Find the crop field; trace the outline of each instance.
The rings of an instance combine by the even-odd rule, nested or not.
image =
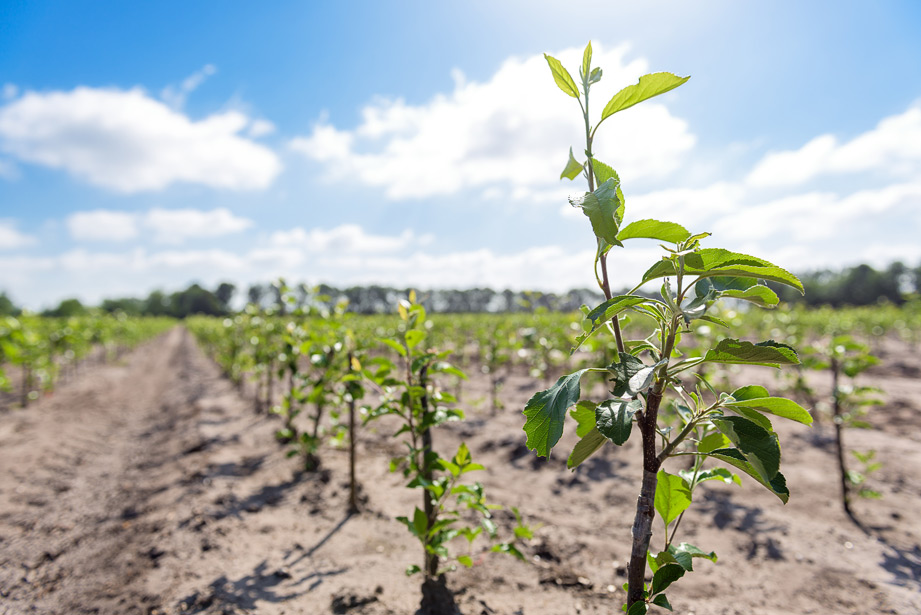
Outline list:
[[[399,352],[375,339],[398,335],[409,322],[394,316],[248,314],[233,319],[194,319],[181,326],[158,321],[131,336],[134,351],[89,344],[77,355],[63,345],[44,360],[62,375],[21,407],[20,395],[7,394],[0,421],[0,580],[2,613],[409,613],[419,605],[419,576],[403,572],[423,559],[419,542],[397,518],[412,513],[421,489],[408,489],[402,472],[389,472],[390,459],[406,454],[395,415],[368,421],[382,394],[369,385],[357,400],[355,431],[348,430],[349,353],[365,372],[382,360],[399,360]],[[726,365],[707,374],[713,383],[747,380],[801,401],[818,419],[813,426],[777,422],[790,501],[786,504],[746,476],[739,485],[707,480],[681,524],[681,539],[718,554],[718,561],[694,559],[695,585],[675,584],[668,597],[678,613],[914,613],[921,607],[921,533],[913,512],[921,495],[921,388],[916,308],[824,312],[725,312],[756,337],[761,329],[819,347],[830,321],[841,322],[880,359],[855,380],[879,388],[879,404],[865,413],[863,429],[846,429],[847,450],[873,451],[880,465],[863,483],[879,497],[852,499],[853,521],[842,509],[830,412],[831,375],[828,371]],[[580,320],[572,315],[540,314],[426,316],[421,329],[469,377],[464,381],[452,369],[433,374],[430,389],[444,392],[466,416],[434,427],[434,449],[452,452],[463,441],[482,470],[472,473],[485,488],[498,538],[521,555],[515,558],[474,541],[454,539],[448,585],[463,613],[609,613],[622,601],[630,545],[614,537],[629,534],[639,474],[637,436],[618,448],[607,445],[571,472],[562,453],[540,458],[526,448],[522,410],[534,392],[606,349],[602,343],[573,354],[542,349],[570,347]],[[35,321],[4,329],[9,389],[21,390],[22,358],[12,362],[14,334],[26,326],[78,330],[78,323]],[[350,499],[349,443],[354,438],[356,498]],[[604,396],[602,377],[582,386]],[[568,449],[578,438],[568,432],[561,443]],[[660,525],[654,527],[653,542],[663,541]],[[314,432],[317,407],[326,406]],[[718,596],[733,595],[731,606]]]
[[[887,0],[876,7],[825,7],[780,0],[784,6],[591,2],[577,8],[529,3],[312,4],[114,3],[20,3],[4,8],[0,41],[0,591],[0,615],[814,615],[921,614],[921,136],[916,5]],[[602,26],[605,39],[573,47],[560,41]]]

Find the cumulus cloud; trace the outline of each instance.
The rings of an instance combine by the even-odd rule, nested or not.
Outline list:
[[[286,231],[275,232],[270,237],[270,245],[284,248],[296,247],[310,253],[332,253],[343,254],[366,253],[388,253],[407,248],[416,240],[415,234],[409,229],[397,236],[378,235],[367,233],[362,227],[352,224],[345,224],[331,229],[314,229],[306,230],[299,227]]]
[[[137,214],[107,210],[93,210],[72,213],[66,220],[66,225],[72,238],[81,241],[124,241],[136,238],[138,234]]]
[[[752,185],[761,187],[774,186],[796,186],[825,175],[876,172],[889,178],[916,176],[921,172],[921,105],[914,105],[903,113],[885,118],[874,128],[843,144],[834,135],[822,135],[811,140],[797,150],[769,153],[757,164],[748,176],[747,181]]]
[[[144,217],[143,222],[144,226],[154,232],[154,240],[167,243],[178,243],[190,238],[203,238],[216,237],[245,230],[253,225],[252,220],[236,216],[226,208],[219,208],[209,211],[205,211],[193,209],[175,209],[171,210],[155,208],[148,212]]]
[[[180,243],[188,239],[217,237],[245,230],[254,224],[251,220],[237,216],[223,207],[208,211],[192,209],[167,209],[155,208],[145,213],[138,213],[107,210],[99,210],[76,212],[67,217],[66,224],[72,238],[79,241],[101,241],[120,242],[139,238],[142,233],[148,233],[156,243]]]
[[[252,123],[247,116],[237,111],[222,112],[196,121],[150,97],[140,87],[128,90],[79,87],[69,92],[27,93],[0,108],[0,149],[23,161],[63,170],[92,184],[123,193],[161,190],[175,183],[189,183],[230,190],[264,189],[272,183],[281,170],[281,164],[274,152],[239,135]]]
[[[469,81],[458,71],[454,72],[455,90],[449,94],[439,94],[425,104],[411,105],[400,99],[377,98],[363,109],[361,123],[352,130],[338,128],[322,118],[308,136],[291,139],[290,148],[323,165],[330,180],[354,180],[383,189],[388,198],[396,200],[452,194],[468,188],[499,189],[512,198],[531,198],[535,190],[554,189],[566,158],[566,144],[572,144],[578,153],[585,136],[577,102],[556,89],[543,56],[507,59],[491,78],[484,82]],[[674,170],[696,142],[685,121],[672,115],[661,102],[653,101],[629,110],[629,120],[612,117],[601,130],[604,135],[597,157],[614,162],[619,171],[634,179],[660,177]],[[603,81],[592,89],[596,110],[616,91],[649,70],[645,59],[627,60],[627,46],[607,50],[596,44],[594,62],[605,69]],[[567,66],[578,66],[582,50],[569,49],[555,55]]]
[[[257,138],[269,135],[275,132],[276,128],[272,122],[264,119],[254,119],[250,125],[247,131],[248,136],[252,138]]]
[[[5,250],[22,248],[34,244],[36,241],[35,237],[23,233],[18,230],[14,221],[0,219],[0,249]]]

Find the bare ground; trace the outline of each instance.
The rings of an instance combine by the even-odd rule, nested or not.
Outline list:
[[[324,448],[322,472],[304,474],[273,438],[278,419],[254,414],[251,401],[238,394],[183,330],[177,328],[113,365],[94,367],[27,409],[0,412],[0,613],[133,614],[343,613],[377,615],[413,613],[419,602],[419,579],[404,576],[403,568],[420,560],[419,547],[394,517],[411,511],[420,494],[402,487],[402,477],[387,473],[387,458],[399,449],[384,426],[364,430],[358,451],[366,506],[360,515],[347,516],[346,452]],[[862,533],[840,510],[830,430],[776,423],[784,446],[783,470],[793,496],[786,507],[758,485],[704,488],[682,523],[680,539],[719,553],[719,563],[702,562],[668,594],[677,612],[701,615],[921,613],[921,384],[921,360],[911,349],[893,342],[870,379],[887,391],[887,405],[871,417],[877,429],[847,432],[849,447],[877,450],[884,466],[870,485],[883,493],[882,501],[857,501],[855,510],[871,532]],[[470,615],[619,613],[639,471],[637,437],[620,450],[605,449],[573,473],[565,470],[565,454],[575,437],[568,433],[550,461],[538,460],[524,448],[520,409],[540,385],[528,377],[512,375],[501,393],[506,408],[494,414],[488,407],[487,381],[479,376],[464,386],[462,399],[469,421],[445,427],[435,440],[445,451],[463,439],[489,471],[479,473],[493,502],[519,507],[538,531],[525,549],[529,564],[501,556],[483,557],[472,570],[460,570],[449,580],[463,613]],[[776,390],[779,383],[766,371],[744,373]]]

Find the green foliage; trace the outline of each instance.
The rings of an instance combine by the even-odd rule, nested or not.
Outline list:
[[[3,369],[15,366],[22,374],[18,392],[19,405],[25,407],[43,392],[52,392],[61,373],[73,369],[93,351],[100,351],[106,359],[111,359],[164,331],[175,324],[171,319],[153,318],[132,318],[122,313],[114,315],[102,314],[97,311],[82,310],[79,314],[66,317],[52,317],[21,314],[17,317],[0,315],[0,390],[11,391],[11,384]]]
[[[502,541],[492,515],[495,505],[487,503],[482,483],[465,481],[467,473],[485,469],[482,465],[474,462],[466,444],[462,443],[451,458],[442,457],[433,445],[433,430],[446,421],[463,420],[463,412],[453,407],[457,398],[438,386],[437,377],[442,376],[465,377],[463,373],[447,361],[449,352],[433,350],[427,346],[426,311],[416,300],[415,293],[410,293],[409,300],[402,300],[397,307],[402,324],[391,337],[378,340],[398,353],[397,363],[386,357],[378,357],[360,369],[363,379],[379,390],[380,404],[366,408],[367,421],[386,416],[396,417],[399,427],[393,436],[402,439],[406,452],[390,461],[390,471],[400,472],[408,479],[407,488],[422,489],[423,508],[414,508],[413,515],[397,517],[419,541],[424,553],[423,566],[409,566],[407,573],[423,572],[426,578],[433,579],[458,565],[473,566],[472,544],[481,537],[489,543],[488,551],[508,554],[523,560],[524,556],[515,544],[519,540],[531,538],[531,531],[523,522],[517,510],[513,511],[517,522],[512,540]],[[467,540],[468,553],[458,553],[449,546],[458,537]]]
[[[856,384],[854,379],[879,362],[867,345],[859,342],[849,335],[836,335],[826,343],[819,343],[807,348],[809,359],[808,365],[811,369],[830,372],[832,380],[831,418],[834,424],[838,466],[841,482],[841,499],[844,510],[850,518],[859,524],[850,504],[852,493],[862,498],[875,499],[882,497],[879,492],[865,486],[867,477],[881,468],[881,463],[874,461],[875,451],[850,451],[861,467],[861,472],[848,468],[845,452],[844,433],[847,428],[863,428],[870,427],[865,418],[870,408],[883,404],[878,395],[883,392],[877,387]],[[841,383],[842,376],[851,382]],[[810,394],[812,389],[800,387]]]
[[[625,201],[620,178],[611,167],[594,159],[592,149],[598,126],[612,115],[684,84],[689,78],[666,73],[643,75],[636,84],[623,88],[607,103],[594,127],[589,112],[590,88],[602,75],[591,68],[591,45],[587,46],[580,69],[581,89],[557,59],[546,56],[554,81],[568,95],[578,99],[585,126],[585,164],[580,164],[571,153],[562,177],[574,179],[584,167],[589,189],[581,197],[569,200],[587,216],[596,242],[595,275],[606,300],[593,309],[583,308],[582,332],[572,350],[573,354],[604,328],[612,333],[614,346],[609,360],[561,376],[554,385],[533,395],[524,408],[526,445],[540,456],[548,456],[563,434],[567,412],[576,420],[579,439],[566,465],[573,469],[607,443],[622,446],[636,426],[642,439],[644,477],[633,528],[634,543],[628,570],[627,601],[623,608],[629,614],[646,613],[650,604],[672,609],[664,591],[691,570],[693,558],[716,559],[716,555],[684,543],[673,545],[673,537],[692,501],[695,487],[712,480],[739,483],[731,467],[749,475],[785,502],[789,495],[780,467],[780,445],[769,416],[810,424],[813,417],[794,401],[773,396],[761,386],[738,387],[732,394],[718,392],[704,379],[689,389],[684,372],[710,364],[740,364],[778,367],[800,363],[796,351],[788,344],[771,340],[755,343],[727,337],[712,345],[683,348],[682,341],[695,321],[730,326],[716,314],[716,303],[725,297],[771,308],[778,304],[777,294],[766,283],[786,285],[801,293],[804,288],[796,276],[764,259],[719,248],[701,247],[709,232],[695,233],[674,222],[644,219],[624,225]],[[665,255],[650,266],[632,291],[613,297],[607,273],[607,258],[627,241],[643,239],[660,241]],[[599,402],[582,398],[580,380],[589,372],[603,372],[610,397]],[[663,549],[655,557],[650,553],[652,507],[664,523]],[[692,467],[671,475],[662,466],[673,456],[690,456]],[[623,328],[634,314],[646,327],[637,338],[625,338]],[[661,279],[660,301],[637,293],[641,286]],[[653,572],[652,584],[645,586],[647,564]]]
[[[624,88],[614,95],[604,108],[601,117],[601,121],[620,111],[624,110],[650,98],[654,97],[672,90],[687,82],[690,77],[679,77],[673,74],[665,72],[649,74],[640,77],[638,83]]]

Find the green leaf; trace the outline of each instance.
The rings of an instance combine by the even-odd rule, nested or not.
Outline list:
[[[728,290],[720,293],[720,297],[733,298],[747,301],[761,307],[772,307],[779,304],[779,299],[777,295],[773,290],[766,286],[758,284],[744,290]]]
[[[706,248],[684,255],[685,274],[703,277],[744,277],[765,279],[796,288],[803,294],[803,285],[795,275],[763,259],[718,248]],[[656,278],[677,275],[676,261],[669,259],[660,261],[651,267],[643,276],[643,283]]]
[[[591,41],[589,41],[585,49],[583,54],[582,69],[582,76],[588,76],[591,63],[592,55],[592,50]]]
[[[682,226],[676,223],[660,221],[649,219],[632,222],[618,232],[617,239],[621,241],[634,238],[647,238],[676,244],[686,240],[690,236],[690,232]]]
[[[596,67],[591,70],[588,81],[589,85],[596,83],[601,80],[602,74],[602,70],[600,67]]]
[[[807,425],[811,425],[814,420],[807,410],[795,402],[786,398],[772,397],[755,398],[738,400],[734,402],[723,404],[729,408],[735,410],[742,408],[747,408],[789,419]]]
[[[663,470],[659,470],[657,477],[657,485],[654,504],[656,510],[662,518],[667,526],[691,505],[691,492],[686,481],[679,476],[669,474]]]
[[[452,375],[464,380],[467,380],[467,375],[462,371],[449,363],[442,361],[438,361],[431,364],[429,371],[431,373],[442,373]]]
[[[670,563],[660,567],[653,576],[650,592],[650,594],[657,594],[665,590],[674,582],[683,577],[686,571],[680,564],[674,563]]]
[[[635,395],[645,390],[651,383],[654,377],[656,368],[664,362],[661,361],[651,366],[647,366],[638,358],[627,353],[619,353],[620,362],[609,365],[606,369],[615,377],[611,379],[613,383],[612,394],[619,397],[627,395]]]
[[[599,404],[595,411],[596,426],[599,432],[618,446],[623,445],[631,435],[634,414],[642,408],[642,402],[638,400],[627,401],[610,399]]]
[[[727,338],[720,341],[715,348],[708,350],[703,361],[716,363],[761,365],[773,367],[798,364],[799,360],[795,350],[789,346],[771,340],[755,344],[735,339]]]
[[[603,446],[607,439],[596,427],[593,427],[575,446],[567,461],[567,468],[572,469],[579,465]]]
[[[643,601],[637,601],[631,606],[626,610],[626,615],[646,615],[648,611],[648,605]]]
[[[638,305],[652,302],[652,300],[644,297],[633,295],[618,295],[604,302],[589,312],[584,318],[590,322],[591,326],[590,330],[585,332],[576,339],[570,354],[575,352],[585,341],[616,316],[626,310],[630,308]]]
[[[634,374],[627,382],[628,394],[632,395],[636,395],[646,390],[652,383],[655,376],[655,370],[660,366],[668,362],[664,359],[651,366],[645,366]]]
[[[652,598],[651,603],[666,609],[670,611],[674,611],[668,600],[665,594],[659,594]]]
[[[583,369],[571,374],[560,377],[551,388],[537,393],[528,401],[524,410],[526,421],[523,429],[527,435],[526,447],[531,450],[535,450],[538,456],[548,457],[551,449],[559,440],[562,434],[566,411],[580,399],[580,378],[589,369]]]
[[[614,245],[621,245],[617,237],[619,222],[616,215],[621,204],[617,191],[618,185],[612,177],[602,184],[592,192],[586,192],[582,198],[569,198],[571,206],[581,208],[583,212],[590,220],[595,235],[609,244]]]
[[[733,442],[765,482],[769,482],[779,471],[781,452],[777,436],[758,424],[744,417],[727,416],[720,418],[714,418],[710,421],[725,435]]]
[[[752,409],[744,407],[731,407],[727,406],[727,408],[733,411],[737,414],[755,423],[764,429],[769,432],[774,432],[773,425],[769,418]]]
[[[768,287],[757,283],[757,278],[742,276],[735,277],[716,277],[700,279],[695,285],[695,298],[687,307],[692,308],[698,305],[709,305],[714,301],[722,297],[744,300],[762,307],[774,307],[780,302],[774,291]]]
[[[494,545],[491,549],[492,552],[505,553],[513,556],[522,561],[527,561],[527,559],[523,553],[513,544],[509,543],[501,543]]]
[[[565,167],[560,176],[560,179],[566,178],[573,180],[583,171],[583,165],[574,158],[572,146],[569,151],[569,158]]]
[[[442,469],[449,472],[452,476],[456,477],[460,475],[462,469],[457,465],[444,459],[439,459],[438,462]]]
[[[384,344],[388,346],[397,352],[401,356],[406,357],[406,350],[402,345],[395,341],[390,339],[380,339],[379,341]]]
[[[471,557],[467,555],[462,555],[457,557],[457,561],[464,566],[469,568],[473,566],[473,561]]]
[[[615,212],[615,219],[619,227],[623,219],[625,204],[625,199],[621,189],[621,182],[618,175],[615,170],[608,165],[599,160],[593,158],[591,162],[597,185],[601,185],[610,179],[614,179],[616,186],[616,195],[620,203],[619,207]]]
[[[661,72],[641,76],[637,84],[627,86],[614,95],[602,111],[601,121],[617,112],[621,111],[648,99],[667,92],[685,83],[691,77],[679,77],[671,73]]]
[[[588,434],[591,430],[595,428],[595,412],[596,404],[590,401],[582,400],[577,403],[575,407],[570,410],[570,416],[576,420],[578,424],[577,431],[577,436],[581,438]]]
[[[417,507],[416,507],[414,511],[413,524],[414,534],[420,538],[426,535],[428,527],[428,520],[424,512]]]
[[[728,446],[731,444],[728,438],[719,432],[714,432],[701,439],[698,445],[698,452],[703,453],[708,453],[714,450]]]
[[[709,561],[716,562],[718,558],[714,552],[707,553],[693,545],[684,542],[677,545],[673,544],[669,546],[668,550],[675,558],[678,563],[684,567],[686,571],[693,571],[692,559],[697,558],[709,559]]]
[[[758,398],[769,397],[770,395],[768,391],[765,387],[757,385],[750,385],[741,387],[732,392],[732,397],[737,401],[741,401]]]
[[[417,345],[426,337],[426,333],[423,331],[414,329],[406,332],[405,337],[407,346],[410,348],[414,348]]]
[[[698,472],[695,483],[699,484],[708,480],[719,480],[727,484],[736,484],[741,485],[741,481],[737,475],[724,468],[712,468],[707,470]],[[679,475],[690,483],[694,476],[693,470],[680,470]],[[729,443],[727,438],[727,445]]]
[[[574,80],[566,69],[557,59],[547,54],[543,54],[551,70],[554,80],[560,89],[565,93],[575,98],[579,98],[579,91]]]
[[[708,455],[729,464],[744,472],[756,480],[777,496],[784,504],[788,502],[790,493],[787,488],[784,476],[779,472],[769,481],[765,481],[748,461],[744,455],[737,449],[731,448],[717,449]]]
[[[700,317],[700,320],[703,320],[724,328],[731,329],[730,325],[721,319],[710,315],[705,315]]]
[[[406,577],[407,576],[411,576],[414,574],[421,572],[421,568],[417,565],[409,565],[405,570]]]

